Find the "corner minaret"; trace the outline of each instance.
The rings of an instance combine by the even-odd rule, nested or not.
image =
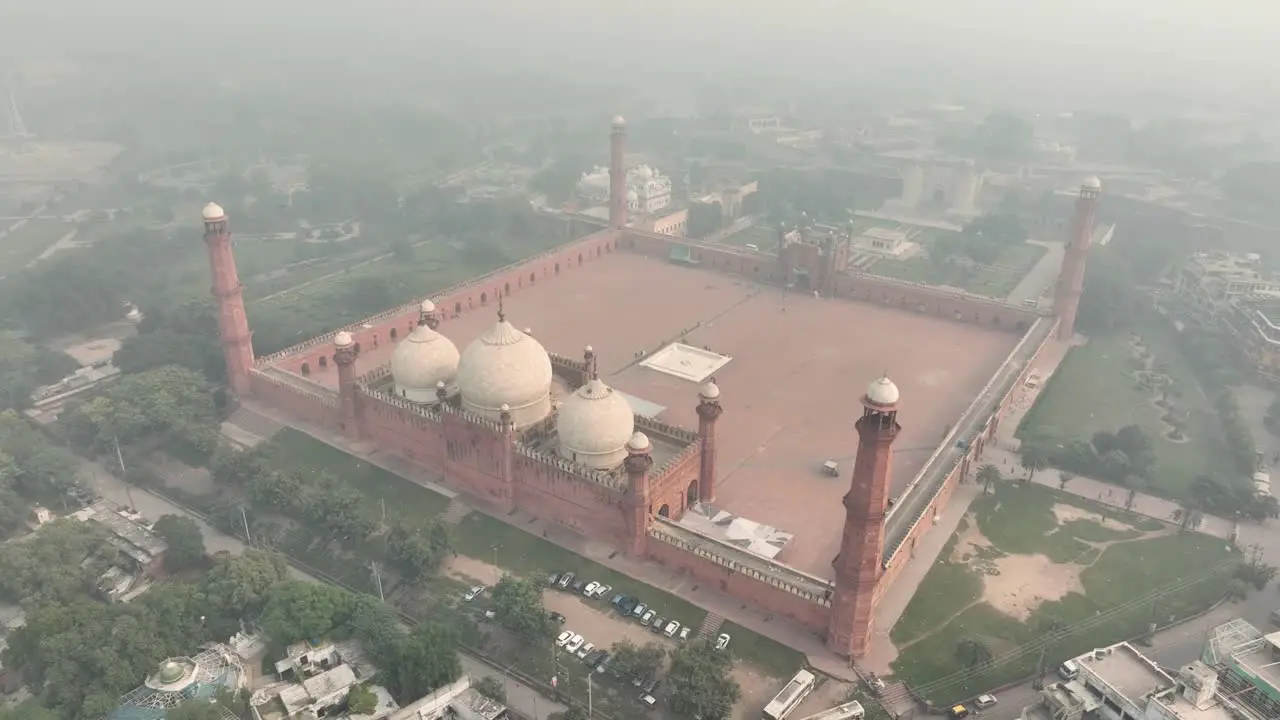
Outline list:
[[[1070,341],[1074,335],[1078,305],[1082,292],[1087,258],[1096,221],[1096,208],[1102,184],[1097,177],[1090,177],[1082,183],[1076,204],[1071,229],[1055,293],[1054,309],[1058,320],[1057,339]]]
[[[250,375],[254,362],[251,334],[247,320],[242,293],[243,287],[239,280],[232,249],[227,216],[223,209],[215,203],[208,203],[202,213],[205,230],[204,239],[208,249],[212,283],[212,293],[216,301],[220,339],[224,355],[229,386],[235,395],[245,397],[251,393]]]
[[[610,157],[609,174],[610,180],[609,203],[609,225],[614,228],[621,228],[627,225],[628,206],[626,172],[624,155],[626,134],[626,121],[620,116],[614,116],[612,123],[610,142]]]
[[[898,389],[886,376],[872,382],[862,400],[863,414],[855,423],[859,441],[850,490],[843,499],[846,513],[840,552],[833,564],[835,569],[835,588],[832,600],[827,637],[827,647],[841,656],[856,658],[865,654],[871,640],[875,592],[883,568],[884,528],[888,504],[892,445],[901,429],[897,421]]]
[[[628,454],[622,465],[629,483],[623,501],[627,536],[625,549],[628,555],[634,558],[643,557],[646,553],[649,516],[650,494],[648,473],[654,462],[651,456],[651,444],[647,436],[640,432],[635,432],[625,447]]]
[[[333,343],[334,349],[333,359],[337,369],[342,428],[351,437],[359,439],[361,434],[358,401],[358,389],[356,385],[354,365],[358,356],[358,348],[351,333],[343,330],[335,334]]]
[[[715,493],[716,461],[716,449],[715,445],[716,423],[723,411],[720,401],[720,391],[713,377],[699,389],[699,402],[695,409],[699,419],[700,462],[698,484],[698,502],[703,503],[710,503],[714,501]]]

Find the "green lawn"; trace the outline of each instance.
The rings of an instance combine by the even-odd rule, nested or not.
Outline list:
[[[1012,291],[1030,269],[1047,251],[1043,246],[1029,244],[1020,244],[1008,248],[1000,255],[992,266],[972,266],[937,263],[924,256],[918,256],[902,260],[883,259],[870,266],[868,270],[870,274],[932,285],[956,287],[972,293],[1003,299]],[[926,247],[934,242],[946,242],[944,238],[935,236],[947,231],[934,231],[935,235],[933,241],[925,241]]]
[[[0,238],[0,275],[15,272],[23,268],[65,235],[75,229],[74,225],[55,220],[35,219],[26,222],[21,228]],[[3,221],[3,227],[7,228],[12,221]]]
[[[775,252],[778,245],[778,230],[764,225],[754,225],[732,234],[719,241],[723,244],[741,247],[750,244],[755,245],[761,252]]]
[[[729,634],[731,638],[730,649],[734,657],[742,659],[758,667],[771,677],[786,681],[807,664],[806,658],[803,653],[731,622],[725,622],[722,626],[720,632]]]
[[[1153,404],[1151,392],[1135,387],[1133,351],[1127,335],[1092,338],[1087,345],[1072,348],[1045,387],[1018,429],[1018,438],[1064,445],[1076,440],[1088,441],[1096,431],[1115,431],[1130,424],[1141,426],[1152,440],[1157,461],[1148,492],[1178,498],[1196,476],[1229,461],[1221,439],[1221,427],[1214,410],[1180,352],[1162,326],[1153,322],[1144,325],[1141,332],[1143,340],[1156,362],[1165,366],[1175,389],[1174,405],[1188,412],[1185,442],[1173,442],[1164,435],[1167,428],[1161,419],[1162,411]]]
[[[1082,652],[1142,634],[1150,621],[1165,622],[1203,610],[1221,597],[1225,586],[1220,575],[1232,566],[1224,561],[1233,553],[1222,540],[1192,532],[1129,540],[1137,534],[1080,518],[1060,525],[1051,510],[1057,502],[1122,519],[1142,530],[1155,530],[1158,522],[1128,515],[1043,486],[1000,483],[993,494],[978,498],[971,509],[979,528],[995,548],[951,561],[951,550],[965,526],[961,527],[924,580],[890,635],[902,652],[892,666],[896,677],[920,689],[936,706],[959,701],[1035,672],[1040,648],[1000,658],[1055,631],[1069,631],[1064,638],[1046,647],[1045,661],[1050,667]],[[1079,576],[1086,594],[1072,593],[1059,600],[1040,605],[1024,623],[979,600],[984,580],[978,569],[986,561],[1012,553],[1043,554],[1058,562],[1069,558],[1086,565]],[[963,640],[975,640],[985,645],[996,659],[988,668],[967,672],[955,650]],[[1085,543],[1125,539],[1097,553]],[[1135,603],[1161,587],[1170,589],[1159,597]],[[1176,583],[1185,583],[1185,587],[1169,588]]]
[[[370,505],[380,510],[384,500],[388,518],[397,518],[407,522],[440,514],[447,508],[450,502],[449,498],[358,458],[302,432],[286,427],[275,436],[267,450],[273,465],[283,471],[299,470],[316,471],[327,471],[349,483],[352,487],[365,495]]]

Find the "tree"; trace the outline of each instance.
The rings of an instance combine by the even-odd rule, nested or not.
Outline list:
[[[577,705],[570,705],[565,712],[559,713],[553,713],[549,716],[549,720],[591,720],[585,708]]]
[[[734,705],[741,696],[741,688],[730,676],[731,660],[728,654],[716,651],[708,643],[696,643],[679,648],[672,653],[672,664],[668,679],[668,707],[675,716],[691,719],[722,720],[729,717]]]
[[[531,578],[520,578],[508,573],[502,577],[492,590],[492,598],[497,622],[508,629],[530,640],[550,637],[555,626],[544,606],[541,582]]]
[[[431,576],[438,570],[441,563],[453,550],[452,543],[447,526],[438,518],[433,518],[427,522],[425,526],[420,525],[411,529],[398,523],[387,536],[387,551],[390,558],[406,575],[409,580],[416,580]]]
[[[96,524],[64,519],[42,526],[34,536],[20,544],[0,544],[0,600],[20,604],[28,610],[50,605],[64,605],[95,592],[98,578],[118,556],[118,551],[110,542],[106,529]]]
[[[302,640],[314,640],[324,637],[348,621],[354,608],[353,596],[346,591],[331,585],[292,580],[282,582],[273,588],[262,615],[261,626],[272,640],[283,646]]]
[[[0,411],[0,487],[9,487],[20,494],[30,497],[61,495],[80,484],[77,475],[78,466],[76,460],[66,452],[52,445],[47,438],[13,410]]]
[[[1280,396],[1277,396],[1268,406],[1264,419],[1264,424],[1266,428],[1271,434],[1280,436]]]
[[[247,618],[256,616],[267,602],[271,589],[288,578],[288,567],[284,559],[278,555],[258,550],[249,550],[240,555],[219,554],[214,565],[205,576],[203,583],[207,597],[220,613],[233,618]]]
[[[7,333],[0,332],[0,377],[0,409],[24,409],[30,405],[32,393],[41,385],[54,383],[75,371],[80,365],[64,354],[56,353],[28,343]]]
[[[979,467],[976,478],[982,486],[984,494],[990,493],[995,484],[1003,479],[999,469],[995,464],[987,463]]]
[[[361,715],[372,715],[377,707],[377,695],[370,689],[364,685],[355,685],[350,690],[347,699],[347,709],[350,713]]]
[[[487,675],[477,679],[472,683],[472,687],[480,694],[488,698],[504,704],[508,703],[504,683],[495,676]]]
[[[153,438],[206,454],[212,453],[218,442],[217,414],[210,386],[200,374],[187,368],[170,365],[124,377],[102,394],[78,407],[72,414],[81,444],[99,450],[107,449],[117,440],[123,444]]]
[[[1075,476],[1071,473],[1065,471],[1061,471],[1058,473],[1060,490],[1065,491],[1068,485]]]
[[[1171,519],[1179,525],[1179,529],[1184,532],[1199,526],[1202,517],[1202,513],[1195,505],[1193,500],[1185,499],[1179,502],[1179,507],[1172,511],[1170,515]]]
[[[171,572],[177,572],[198,567],[204,561],[205,551],[203,535],[195,521],[188,517],[170,514],[162,516],[154,523],[153,530],[169,545],[164,557],[165,568]]]
[[[457,679],[462,673],[461,663],[456,650],[457,636],[451,628],[437,623],[426,623],[415,628],[401,646],[396,665],[386,670],[388,688],[398,701],[405,703],[428,694],[436,689]]]
[[[53,711],[41,706],[36,698],[30,698],[9,709],[0,709],[0,720],[61,720],[60,716]]]
[[[1029,483],[1032,479],[1035,472],[1049,467],[1049,453],[1045,448],[1034,445],[1028,446],[1025,443],[1021,449],[1020,466],[1028,472],[1024,483]]]
[[[993,656],[989,648],[981,641],[971,638],[964,638],[957,644],[955,652],[957,659],[967,668],[972,669],[987,666],[991,661]]]
[[[659,643],[649,643],[642,647],[637,646],[629,640],[624,639],[612,645],[611,650],[611,665],[620,677],[629,678],[642,678],[655,676],[661,668],[666,655],[664,648]]]

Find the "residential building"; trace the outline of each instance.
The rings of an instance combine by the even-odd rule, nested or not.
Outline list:
[[[119,705],[105,720],[163,720],[170,710],[190,700],[211,700],[224,690],[235,691],[243,686],[247,678],[241,657],[225,644],[213,644],[194,656],[169,658],[140,686],[121,698]],[[226,720],[237,720],[230,710],[223,708],[223,715]]]
[[[364,656],[358,643],[354,641],[314,644],[303,641],[287,647],[286,656],[274,665],[278,681],[256,691],[250,701],[255,720],[287,720],[322,717],[344,720],[384,720],[400,707],[385,688],[368,683],[378,670]],[[377,698],[375,709],[372,714],[353,714],[346,710],[347,700],[352,688],[364,684]]]
[[[162,573],[164,556],[168,548],[167,543],[149,529],[139,514],[107,500],[100,500],[70,515],[70,518],[84,522],[94,522],[106,528],[110,533],[111,542],[120,552],[125,561],[108,569],[99,580],[99,589],[106,598],[113,601],[127,599],[134,591],[140,591],[149,579]]]
[[[465,676],[451,684],[441,688],[392,714],[387,720],[437,720],[444,717],[453,720],[505,720],[509,717],[507,707],[501,703],[485,697],[472,688],[472,678]]]
[[[1226,326],[1231,328],[1240,340],[1247,358],[1261,377],[1274,380],[1280,378],[1280,299],[1246,297],[1233,302],[1232,312],[1224,316]]]
[[[1238,300],[1265,298],[1280,299],[1280,278],[1262,268],[1260,256],[1256,254],[1238,255],[1226,253],[1195,253],[1174,273],[1173,282],[1175,293],[1186,302],[1190,310],[1206,319],[1215,318],[1230,309],[1231,304]]]
[[[1175,672],[1166,670],[1125,641],[1105,648],[1098,649],[1074,659],[1075,672],[1069,680],[1053,683],[1044,689],[1036,703],[1023,710],[1023,720],[1079,720],[1084,717],[1106,720],[1272,720],[1275,715],[1227,686],[1221,679],[1222,670],[1201,661],[1192,662]]]
[[[1212,630],[1201,660],[1217,671],[1221,687],[1242,703],[1256,709],[1257,717],[1280,718],[1280,632],[1265,633],[1242,619],[1236,619]]]

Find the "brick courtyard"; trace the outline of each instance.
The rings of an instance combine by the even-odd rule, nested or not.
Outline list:
[[[887,370],[900,389],[902,434],[897,442],[893,483],[896,490],[909,481],[1020,338],[1014,334],[871,305],[792,294],[737,278],[620,252],[592,262],[581,270],[522,290],[506,301],[507,318],[518,328],[528,327],[549,351],[577,358],[588,343],[596,349],[602,380],[627,393],[668,408],[659,418],[694,430],[697,384],[640,366],[638,354],[649,355],[685,333],[683,342],[734,357],[715,374],[726,411],[718,425],[719,477],[716,506],[796,535],[777,559],[806,572],[830,579],[844,512],[841,503],[858,440],[851,425],[861,410],[857,401],[869,383]],[[462,349],[496,320],[495,302],[439,327]],[[378,349],[365,348],[356,368],[361,373],[387,362],[393,345],[383,342]],[[830,458],[841,462],[841,477],[833,478],[821,473],[822,463]],[[336,379],[332,367],[311,376],[333,387]]]

